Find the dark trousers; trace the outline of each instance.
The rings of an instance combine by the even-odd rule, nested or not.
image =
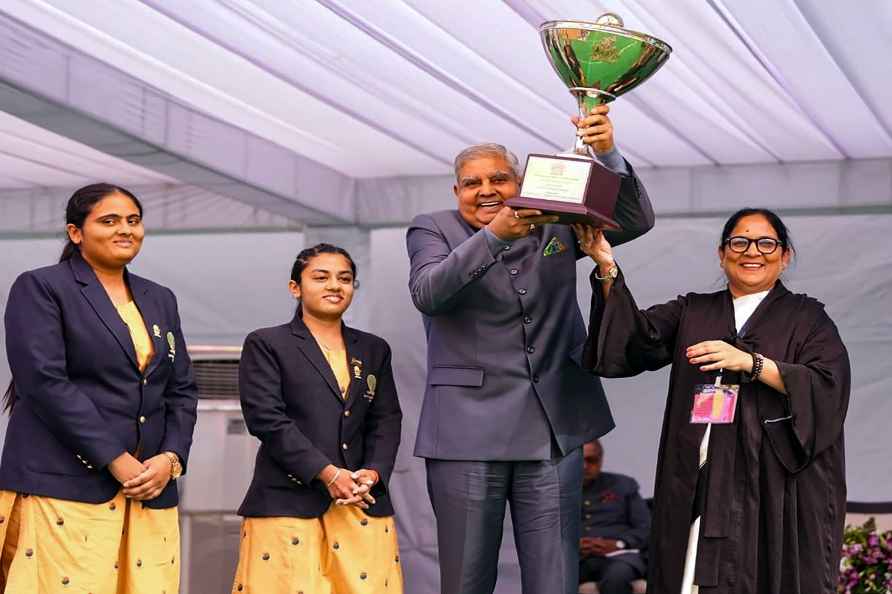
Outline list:
[[[578,587],[578,551],[582,482],[582,465],[581,448],[564,457],[546,461],[512,462],[449,461],[430,459],[426,461],[428,490],[437,521],[441,584],[441,594],[492,594],[495,588],[506,503],[510,504],[516,545],[519,559],[523,594],[576,594]]]
[[[598,583],[599,594],[632,594],[631,581],[643,576],[637,568],[619,559],[596,556],[580,560],[580,582],[594,581]]]

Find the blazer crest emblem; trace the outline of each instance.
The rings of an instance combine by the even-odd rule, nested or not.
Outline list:
[[[172,362],[175,360],[176,350],[176,343],[174,334],[168,330],[166,337],[169,349],[168,352],[168,357]]]
[[[369,374],[367,378],[367,389],[364,396],[367,400],[371,401],[374,399],[377,386],[377,377],[373,374]]]

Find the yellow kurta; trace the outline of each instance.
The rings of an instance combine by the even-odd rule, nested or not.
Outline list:
[[[321,342],[317,341],[325,358],[334,374],[340,390],[342,398],[346,398],[351,380],[347,359],[346,349],[333,349],[328,347]]]
[[[233,594],[272,594],[276,593],[313,594],[402,594],[403,584],[394,517],[375,518],[367,516],[358,507],[332,505],[321,518],[304,519],[287,517],[244,518],[238,565],[232,590]]]
[[[179,585],[180,553],[177,508],[157,510],[146,508],[139,502],[128,500],[120,493],[110,501],[102,504],[92,504],[0,491],[0,541],[2,545],[2,570],[0,574],[0,592],[7,594],[54,594],[66,592],[88,594],[177,594]]]
[[[56,594],[62,592],[82,594],[178,594],[180,544],[177,508],[157,510],[146,508],[139,502],[127,500],[120,491],[111,501],[100,504],[84,503],[0,490],[0,594]],[[144,371],[154,354],[152,343],[142,318],[134,302],[116,308],[129,329],[140,369]]]
[[[288,517],[244,518],[238,564],[232,594],[271,594],[275,593],[318,594],[390,593],[402,594],[403,584],[394,517],[370,517],[356,506],[340,506],[332,504],[322,517],[309,519]],[[346,351],[341,349],[330,349],[319,343],[322,352],[330,366],[345,399],[351,381]]]
[[[142,317],[134,302],[131,301],[123,305],[116,305],[116,310],[127,326],[133,343],[140,371],[145,371],[154,354],[154,347]]]

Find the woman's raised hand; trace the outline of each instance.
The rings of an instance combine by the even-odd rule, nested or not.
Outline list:
[[[611,246],[601,230],[585,224],[573,224],[572,228],[577,237],[581,251],[592,258],[598,265],[603,275],[610,268],[614,266],[614,260]]]

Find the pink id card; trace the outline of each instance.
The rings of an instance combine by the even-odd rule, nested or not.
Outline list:
[[[739,389],[739,385],[709,384],[695,385],[693,403],[691,414],[691,423],[702,424],[732,424],[734,420]]]

